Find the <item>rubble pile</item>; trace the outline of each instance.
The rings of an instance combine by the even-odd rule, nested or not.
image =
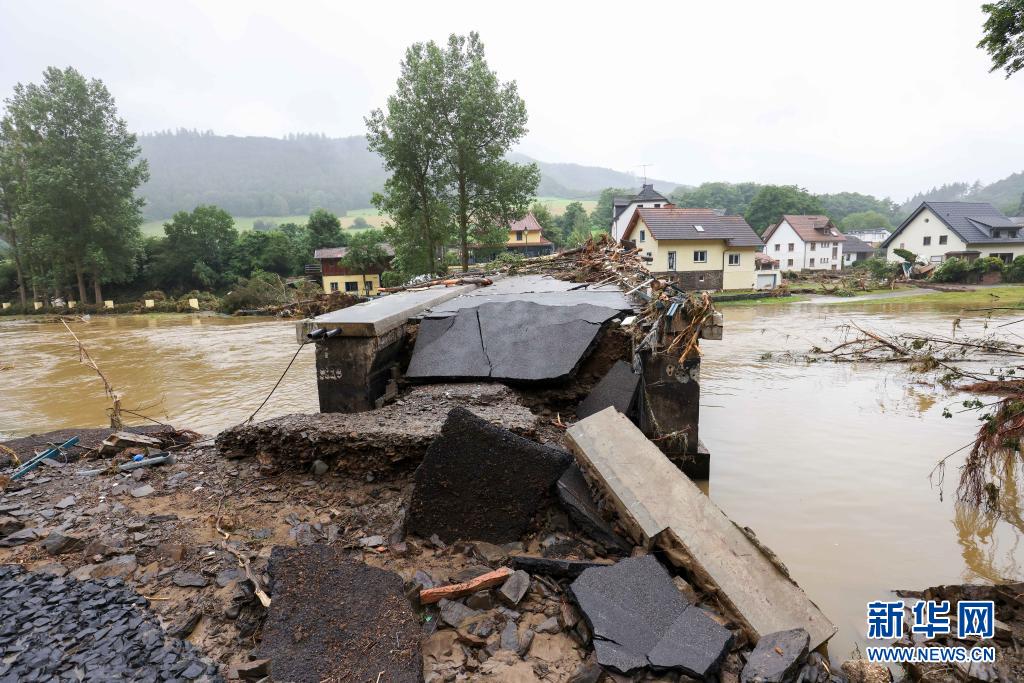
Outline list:
[[[0,681],[18,681],[87,680],[91,681],[142,680],[221,681],[217,663],[205,657],[192,645],[167,634],[147,607],[149,601],[128,588],[118,577],[99,581],[81,581],[44,572],[28,572],[18,566],[0,565],[0,661]]]
[[[467,383],[430,385],[415,388],[396,401],[379,410],[356,413],[329,413],[288,415],[252,425],[242,425],[224,431],[217,438],[217,447],[228,457],[241,458],[255,456],[266,472],[309,469],[316,460],[338,471],[380,476],[398,469],[415,467],[439,432],[449,412],[458,405],[468,407],[481,417],[523,436],[537,437],[537,419],[519,400],[513,391],[501,384]]]

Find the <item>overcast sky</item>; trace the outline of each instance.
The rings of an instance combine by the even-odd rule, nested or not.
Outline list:
[[[979,0],[820,2],[579,2],[253,2],[137,2],[0,0],[0,93],[6,98],[16,82],[38,81],[46,65],[71,66],[108,84],[130,126],[139,132],[186,127],[226,134],[280,136],[288,132],[323,132],[335,137],[363,133],[363,115],[386,102],[407,44],[475,30],[481,33],[491,65],[503,80],[516,79],[530,114],[530,131],[518,150],[545,161],[574,162],[640,173],[639,164],[651,164],[649,175],[689,184],[712,180],[795,183],[817,192],[852,190],[903,199],[921,189],[956,180],[991,182],[1024,168],[1024,73],[1010,79],[989,71],[988,55],[976,48],[983,20]]]

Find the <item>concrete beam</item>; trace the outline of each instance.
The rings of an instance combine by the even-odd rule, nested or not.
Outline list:
[[[610,407],[571,426],[566,437],[584,472],[604,490],[633,539],[646,547],[659,546],[673,563],[686,569],[696,584],[716,597],[727,612],[737,619],[753,642],[772,632],[804,627],[810,635],[812,649],[828,640],[838,630],[789,576],[785,568],[771,559],[760,544],[746,534],[623,415]]]

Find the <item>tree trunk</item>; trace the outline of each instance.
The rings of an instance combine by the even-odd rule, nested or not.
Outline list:
[[[84,306],[88,303],[87,294],[84,275],[80,261],[76,258],[75,262],[75,266],[78,289],[79,303]]]
[[[461,249],[461,264],[463,273],[468,272],[468,202],[465,176],[459,176],[459,234]]]
[[[16,273],[20,301],[23,308],[27,306],[27,296],[22,265],[18,246],[16,233],[12,225],[9,235],[12,253],[15,261]],[[8,214],[8,222],[12,224],[12,218]]]
[[[101,282],[99,276],[94,276],[94,289],[96,304],[100,308],[103,304],[103,298],[101,286]]]

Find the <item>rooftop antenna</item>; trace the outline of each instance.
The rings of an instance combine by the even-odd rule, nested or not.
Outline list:
[[[654,164],[641,164],[637,166],[643,169],[643,184],[646,185],[647,183],[647,173],[646,169]]]

